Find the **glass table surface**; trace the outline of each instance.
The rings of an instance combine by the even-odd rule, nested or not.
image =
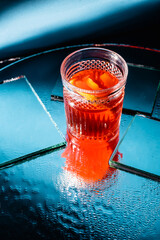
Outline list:
[[[86,183],[75,175],[68,172],[65,167],[65,158],[60,157],[63,151],[56,147],[58,143],[62,144],[61,147],[65,146],[64,141],[66,129],[62,90],[59,71],[62,60],[71,52],[82,47],[97,46],[97,44],[88,44],[79,46],[69,46],[62,48],[49,50],[30,56],[17,58],[4,61],[0,66],[0,88],[6,84],[2,80],[14,78],[18,76],[25,75],[29,82],[30,89],[38,106],[42,107],[37,98],[41,101],[45,108],[40,110],[38,114],[44,113],[48,130],[48,132],[50,127],[54,129],[54,138],[52,138],[50,143],[50,138],[40,138],[35,134],[38,139],[34,141],[31,147],[38,144],[38,150],[44,149],[49,146],[56,146],[52,153],[48,152],[43,152],[32,156],[33,151],[28,150],[22,155],[32,154],[19,161],[12,162],[12,165],[6,165],[0,171],[0,234],[7,239],[97,239],[143,239],[160,239],[160,186],[158,181],[157,181],[130,173],[131,166],[129,161],[123,164],[128,167],[128,172],[121,170],[109,167],[105,177],[101,181]],[[128,126],[134,127],[135,115],[137,112],[152,121],[152,126],[151,137],[157,136],[151,144],[151,146],[159,141],[158,134],[160,114],[159,100],[160,92],[159,84],[160,78],[160,51],[155,49],[148,49],[116,44],[98,44],[98,46],[108,48],[117,52],[125,58],[128,63],[129,69],[129,75],[126,88],[126,92],[120,130],[120,139],[123,139],[122,144],[129,135],[130,145],[135,144],[135,138],[133,141]],[[32,103],[30,108],[26,108],[29,116],[33,110]],[[21,135],[25,138],[29,133],[26,129]],[[144,132],[142,128],[137,132],[137,128],[132,131],[138,133]],[[146,134],[147,123],[142,125]],[[9,139],[9,135],[4,134],[3,138]],[[150,153],[150,157],[154,156],[154,149]],[[18,155],[23,150],[22,146],[18,151]],[[6,123],[9,122],[9,113],[7,116]],[[157,150],[157,162],[160,156]],[[49,127],[48,121],[54,126]],[[6,93],[6,100],[10,95]],[[33,88],[36,93],[36,97],[33,93]],[[8,151],[12,156],[13,151]],[[16,86],[13,95],[18,88]],[[135,151],[134,156],[139,153]],[[14,160],[15,156],[9,158]],[[51,122],[56,122],[56,126]],[[0,161],[4,161],[3,156]],[[146,135],[143,135],[144,141]],[[146,144],[150,144],[148,140]]]
[[[160,209],[159,205],[160,193],[160,186],[158,182],[118,170],[114,169],[110,169],[103,180],[89,185],[66,172],[64,168],[65,164],[65,159],[61,157],[63,149],[21,164],[0,171],[0,199],[1,203],[0,220],[0,227],[1,236],[5,236],[5,239],[106,239],[134,239],[151,239],[158,240],[160,236]]]
[[[159,163],[160,156],[159,152],[160,140],[160,122],[149,118],[142,115],[135,115],[125,133],[119,142],[115,150],[110,159],[110,166],[115,167],[125,170],[150,178],[160,181],[160,161]],[[121,154],[121,159],[120,157],[118,162],[114,160],[114,156],[118,150]]]
[[[0,85],[0,111],[1,115],[0,120],[0,168],[13,164],[19,161],[24,160],[29,157],[35,156],[41,153],[45,153],[48,151],[54,150],[55,147],[62,146],[62,142],[66,141],[56,127],[56,124],[53,120],[50,115],[46,110],[45,107],[32,87],[26,78],[22,76],[17,78],[4,81],[4,83]]]

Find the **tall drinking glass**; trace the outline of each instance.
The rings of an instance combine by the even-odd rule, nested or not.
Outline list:
[[[61,74],[63,85],[63,89],[64,101],[67,125],[67,132],[66,137],[68,145],[63,155],[67,160],[67,169],[73,171],[77,171],[80,176],[85,177],[90,176],[93,180],[98,180],[104,176],[107,168],[109,159],[118,142],[119,136],[119,129],[123,103],[125,86],[128,73],[128,68],[124,59],[118,54],[110,50],[96,47],[91,47],[78,50],[67,56],[62,63],[61,68]]]

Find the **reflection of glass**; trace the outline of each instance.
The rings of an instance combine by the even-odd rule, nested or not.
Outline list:
[[[65,157],[66,159],[65,169],[76,174],[82,178],[87,182],[96,181],[100,180],[105,177],[107,171],[109,171],[109,166],[108,162],[111,155],[118,142],[118,137],[116,137],[112,142],[108,143],[104,141],[97,141],[99,140],[94,141],[86,139],[82,140],[82,141],[73,137],[72,138],[71,134],[69,139],[67,139],[68,145],[63,154],[62,153],[62,157]]]
[[[127,130],[122,139],[117,146],[110,160],[110,165],[114,167],[134,173],[142,176],[151,178],[160,181],[160,166],[159,161],[160,153],[159,155],[160,137],[160,122],[153,120],[141,115],[136,115],[134,119],[131,122]],[[114,159],[114,156],[118,150],[123,153],[122,159],[121,157],[117,163]]]
[[[79,175],[83,177],[95,180],[101,179],[105,174],[109,166],[108,162],[111,155],[118,142],[119,136],[119,128],[123,102],[125,85],[128,72],[128,69],[125,61],[116,53],[106,49],[98,48],[87,48],[75,52],[69,55],[63,62],[61,66],[61,74],[64,88],[63,92],[64,96],[65,109],[67,122],[67,138],[68,146],[63,155],[67,159],[76,164],[71,164],[75,169],[79,169]],[[83,79],[87,79],[88,88],[71,84],[71,80],[72,80],[79,75],[83,75]],[[68,164],[67,169],[71,170]]]

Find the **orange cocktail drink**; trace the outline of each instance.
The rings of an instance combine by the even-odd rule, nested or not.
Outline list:
[[[68,145],[63,155],[66,159],[66,169],[76,173],[87,181],[94,180],[99,180],[103,178],[109,166],[108,161],[118,142],[120,121],[122,110],[124,96],[124,92],[128,69],[124,60],[117,54],[109,50],[101,48],[87,48],[75,52],[69,55],[63,62],[61,68],[61,72],[64,89],[63,88],[65,109],[67,125],[67,133],[66,137]]]

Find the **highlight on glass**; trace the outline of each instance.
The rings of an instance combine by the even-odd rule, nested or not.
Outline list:
[[[73,52],[64,59],[61,66],[61,74],[63,85],[63,91],[65,110],[67,125],[67,132],[66,134],[67,146],[62,156],[66,158],[66,164],[65,168],[69,171],[74,173],[83,179],[88,182],[100,180],[105,177],[106,173],[109,168],[109,159],[115,148],[119,140],[119,129],[123,103],[125,86],[128,73],[128,68],[126,62],[119,54],[107,49],[95,47],[86,48]]]

